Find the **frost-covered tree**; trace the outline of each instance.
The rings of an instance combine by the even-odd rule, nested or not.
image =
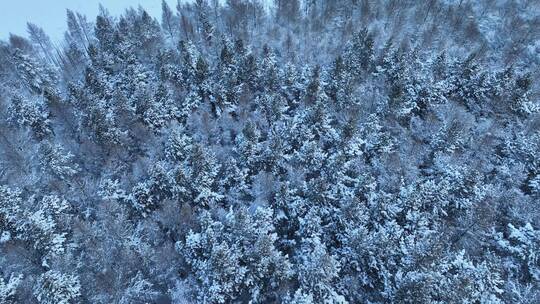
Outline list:
[[[39,303],[48,304],[57,303],[65,304],[76,303],[81,295],[81,286],[76,276],[67,274],[64,274],[57,271],[48,271],[40,277],[34,289],[34,293]]]
[[[170,1],[161,1],[162,15],[156,17],[142,7],[130,8],[114,17],[102,5],[96,18],[67,10],[67,30],[62,40],[49,39],[46,29],[28,22],[28,38],[13,34],[0,43],[0,303],[539,303],[540,155],[538,61],[539,11],[536,1],[385,1],[347,0],[325,1],[198,0],[179,2],[173,11]]]
[[[11,275],[9,279],[7,281],[2,277],[0,277],[0,302],[8,304],[12,304],[16,303],[16,294],[18,285],[21,283],[22,277],[21,275],[17,276],[18,275]]]
[[[185,255],[187,262],[193,270],[196,280],[201,283],[201,287],[197,289],[197,299],[204,302],[219,303],[237,300],[250,301],[266,301],[278,296],[279,286],[285,283],[291,274],[291,267],[287,257],[280,252],[275,247],[277,236],[270,221],[271,210],[260,210],[251,215],[247,210],[230,211],[223,220],[214,220],[209,213],[202,213],[200,220],[200,232],[191,231],[187,236],[185,243],[178,244],[178,250]]]
[[[11,103],[10,111],[12,120],[21,125],[28,127],[33,133],[37,139],[42,139],[49,135],[53,132],[50,119],[50,114],[47,110],[46,105],[45,106],[40,98],[31,98],[20,96],[14,96]]]
[[[66,180],[70,178],[76,174],[79,170],[78,165],[73,161],[74,155],[67,151],[61,146],[48,143],[44,143],[40,152],[41,156],[40,162],[46,172],[48,172],[52,175],[62,180]]]

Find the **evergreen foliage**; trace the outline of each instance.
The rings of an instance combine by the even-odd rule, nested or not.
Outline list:
[[[266,3],[256,0],[198,0],[172,8],[163,0],[160,22],[140,7],[112,17],[103,6],[94,21],[68,9],[65,38],[53,43],[39,26],[28,22],[28,38],[12,35],[8,41],[0,41],[0,303],[525,303],[540,303],[540,83],[540,5],[534,1],[466,1],[278,0]]]

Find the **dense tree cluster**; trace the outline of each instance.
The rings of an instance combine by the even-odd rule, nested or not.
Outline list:
[[[128,10],[120,17],[111,16],[103,6],[94,22],[68,9],[66,38],[59,44],[51,41],[40,27],[28,23],[28,38],[14,35],[0,45],[0,303],[539,303],[540,299],[540,112],[538,76],[540,69],[540,7],[537,1],[466,1],[276,0],[271,5],[256,0],[196,1],[172,8],[163,0],[161,23],[141,8]]]

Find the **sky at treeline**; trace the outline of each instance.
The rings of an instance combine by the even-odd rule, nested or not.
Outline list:
[[[30,21],[46,30],[47,33],[53,41],[57,41],[61,39],[66,29],[66,8],[86,15],[92,21],[99,12],[99,4],[102,4],[112,15],[117,16],[124,12],[128,8],[142,6],[153,16],[159,18],[161,14],[161,0],[63,0],[44,1],[40,0],[18,0],[16,1],[4,0],[0,2],[0,39],[4,40],[8,38],[10,33],[26,36],[26,23]],[[176,6],[177,0],[166,0],[173,9]]]

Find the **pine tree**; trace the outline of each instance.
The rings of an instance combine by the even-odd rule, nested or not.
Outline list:
[[[345,65],[356,78],[365,78],[364,73],[368,73],[373,69],[374,55],[374,43],[372,35],[367,28],[365,28],[355,34],[351,40],[347,45],[344,54],[344,61]]]
[[[328,253],[326,246],[322,243],[318,237],[304,239],[302,246],[301,255],[297,258],[301,259],[298,264],[298,278],[302,292],[312,296],[315,302],[334,303],[346,303],[345,298],[338,293],[333,287],[333,281],[339,276],[340,264],[336,257]]]
[[[34,293],[37,299],[40,304],[66,304],[75,303],[80,299],[81,293],[81,287],[77,277],[74,275],[65,274],[60,272],[51,270],[41,275],[34,289]]]
[[[32,23],[27,23],[27,29],[30,39],[35,46],[36,50],[37,48],[44,59],[51,64],[57,64],[56,60],[51,53],[52,49],[53,48],[49,37],[45,33],[43,29]]]
[[[11,117],[12,120],[19,124],[30,128],[34,135],[39,140],[41,140],[53,133],[50,118],[50,114],[48,111],[46,106],[40,98],[35,98],[31,99],[24,96],[14,96],[10,107]]]
[[[270,222],[271,210],[258,210],[252,215],[245,210],[235,211],[231,210],[222,221],[216,221],[206,211],[200,215],[200,232],[190,232],[186,238],[185,243],[178,244],[178,250],[186,257],[187,263],[191,267],[196,280],[201,283],[201,287],[197,289],[197,300],[216,303],[238,300],[244,295],[252,301],[265,301],[272,291],[277,292],[280,285],[284,283],[291,274],[290,265],[287,258],[274,247],[277,237],[273,232],[274,228]]]
[[[12,55],[12,59],[17,71],[17,77],[21,78],[23,85],[27,87],[29,91],[36,94],[40,94],[48,92],[53,93],[54,87],[57,81],[55,73],[50,67],[45,65],[28,55],[17,49]]]
[[[19,227],[23,226],[22,225],[22,201],[21,194],[20,190],[12,189],[6,186],[0,186],[0,228],[2,232],[2,237],[4,240],[2,243],[9,241],[13,238],[17,237]]]
[[[210,44],[214,35],[214,31],[215,31],[214,27],[210,22],[208,15],[209,8],[206,0],[196,0],[195,5],[197,14],[198,28],[199,34],[202,40]]]
[[[149,126],[152,130],[156,131],[168,125],[172,120],[176,120],[182,122],[186,119],[187,115],[181,112],[181,110],[177,108],[172,98],[171,93],[167,87],[162,83],[160,83],[157,88],[151,101],[148,108],[143,111],[143,122]]]
[[[130,197],[134,209],[143,217],[147,217],[154,211],[161,207],[166,199],[172,199],[174,194],[174,181],[165,163],[158,163],[151,169],[150,176],[146,181],[141,182],[134,186]]]
[[[13,275],[13,273],[7,281],[2,277],[0,275],[0,302],[7,304],[13,304],[17,303],[16,296],[17,289],[21,282],[23,277],[22,275]]]
[[[46,172],[50,172],[50,174],[62,180],[66,180],[70,178],[76,174],[79,170],[78,165],[73,161],[74,155],[64,149],[62,146],[48,143],[44,143],[41,148],[41,164]]]
[[[216,100],[216,104],[219,109],[218,113],[225,112],[231,113],[235,111],[240,95],[242,94],[243,88],[239,78],[239,64],[236,60],[235,56],[233,55],[229,41],[224,41],[220,55],[220,59],[218,71],[214,80],[213,96]]]
[[[481,70],[475,58],[476,54],[473,53],[466,59],[456,65],[453,72],[452,79],[453,80],[452,85],[454,89],[451,93],[452,97],[456,98],[458,102],[461,102],[466,109],[470,111],[479,111],[482,104],[485,100],[488,89],[487,89],[490,85],[488,82],[489,80],[485,72]]]
[[[90,24],[87,20],[85,16],[67,9],[66,11],[67,15],[67,22],[68,30],[66,34],[66,40],[67,40],[74,45],[74,48],[82,50],[87,53],[88,51],[88,47],[91,42],[92,36],[92,30]]]
[[[94,32],[99,44],[99,47],[104,51],[108,52],[112,52],[115,50],[114,39],[114,30],[111,18],[102,8],[100,14],[96,18]]]
[[[178,30],[177,26],[179,23],[176,17],[172,11],[168,4],[165,0],[162,0],[162,12],[161,25],[163,29],[167,31],[171,39],[175,39]]]
[[[261,133],[258,127],[254,122],[248,121],[242,130],[242,132],[236,139],[235,145],[235,149],[236,153],[240,156],[239,160],[249,169],[249,175],[252,176],[257,174],[260,169],[261,162],[262,147],[259,141],[260,141]]]
[[[539,230],[534,228],[530,223],[527,223],[521,227],[517,227],[512,224],[508,224],[508,226],[503,233],[499,232],[494,235],[494,239],[496,247],[510,255],[509,261],[511,269],[511,273],[521,280],[528,282],[534,282],[533,285],[538,285],[540,281],[540,266],[539,259],[537,255],[538,249],[540,242],[540,234]],[[513,263],[517,264],[512,267]]]

